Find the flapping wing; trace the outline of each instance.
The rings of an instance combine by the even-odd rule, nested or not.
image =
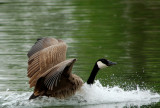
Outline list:
[[[48,90],[52,90],[59,85],[59,83],[63,81],[64,79],[62,78],[66,77],[64,78],[69,78],[69,76],[72,70],[73,64],[75,63],[76,59],[70,59],[65,61],[64,61],[58,64],[52,68],[50,69],[42,75],[39,79],[36,85],[36,87],[35,91],[37,89],[39,90],[40,88],[36,88],[38,87],[42,87],[40,86],[39,85],[44,85]],[[43,79],[43,81],[39,81],[42,79]],[[40,84],[38,82],[42,82]]]
[[[36,86],[35,85],[36,83],[38,78],[45,72],[52,67],[65,60],[66,59],[66,55],[67,45],[62,40],[58,40],[53,38],[41,38],[43,39],[39,39],[31,49],[28,53],[29,60],[28,61],[28,76],[30,79],[29,84],[30,82],[30,87]]]
[[[57,39],[46,37],[48,38],[38,38],[36,43],[34,44],[30,50],[27,55],[29,59],[29,57],[30,57],[35,53],[39,51],[52,45],[58,44],[59,43]]]

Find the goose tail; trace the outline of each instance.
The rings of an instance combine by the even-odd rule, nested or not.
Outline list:
[[[30,96],[29,100],[34,99],[40,96],[35,96],[34,93]]]

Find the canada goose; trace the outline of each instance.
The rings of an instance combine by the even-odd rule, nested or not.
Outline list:
[[[76,59],[72,59],[66,60],[66,55],[67,47],[66,43],[61,40],[56,39],[47,37],[48,38],[43,38],[37,39],[37,42],[35,43],[27,54],[29,59],[28,62],[28,76],[30,79],[29,83],[31,89],[31,87],[35,87],[34,89],[34,93],[31,95],[29,99],[33,99],[39,96],[45,96],[59,98],[65,98],[75,94],[76,91],[80,89],[83,84],[83,83],[82,79],[78,76],[74,74],[71,73],[74,62],[75,64]],[[96,75],[99,70],[100,69],[109,66],[117,64],[115,63],[105,59],[99,59],[95,64],[93,69],[87,82],[87,84],[93,84]]]

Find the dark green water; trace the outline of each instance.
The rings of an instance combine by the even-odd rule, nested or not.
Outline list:
[[[0,90],[3,94],[6,90],[20,92],[27,92],[33,90],[29,88],[27,74],[27,61],[28,59],[26,55],[31,46],[35,43],[36,39],[40,37],[50,37],[59,38],[65,41],[68,45],[67,58],[76,58],[78,59],[74,67],[73,72],[81,77],[85,81],[86,81],[96,60],[100,58],[106,58],[119,64],[116,66],[106,69],[100,71],[96,77],[101,83],[104,86],[108,85],[112,87],[118,86],[126,90],[133,90],[137,88],[137,84],[142,89],[150,90],[155,93],[160,93],[160,1],[156,0],[79,0],[9,0],[0,0]],[[160,107],[160,102],[156,103],[142,106],[143,107]],[[101,107],[106,107],[104,103]],[[88,108],[94,107],[88,105]],[[0,105],[4,103],[0,101]],[[75,106],[67,106],[71,108]]]

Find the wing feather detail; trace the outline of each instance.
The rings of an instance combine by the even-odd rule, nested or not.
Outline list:
[[[37,43],[36,41],[35,45],[33,45],[31,49],[28,53],[27,56],[30,57],[37,52],[45,48],[58,43],[58,40],[53,38],[47,37],[48,38],[43,38],[37,39]]]
[[[31,88],[32,87],[35,86],[36,83],[40,76],[52,67],[53,67],[59,63],[65,60],[66,59],[66,55],[67,47],[66,43],[61,40],[59,40],[52,38],[42,38],[44,39],[39,39],[31,49],[28,54],[29,59],[28,62],[28,76],[30,79],[29,83]]]
[[[73,65],[76,60],[77,59],[70,59],[65,61],[64,61],[58,64],[49,70],[47,70],[49,71],[45,73],[40,77],[44,77],[44,84],[49,90],[53,90],[55,86],[56,88],[58,84],[62,79],[61,80],[62,74],[65,75],[63,74],[68,74],[68,76],[71,72]]]

